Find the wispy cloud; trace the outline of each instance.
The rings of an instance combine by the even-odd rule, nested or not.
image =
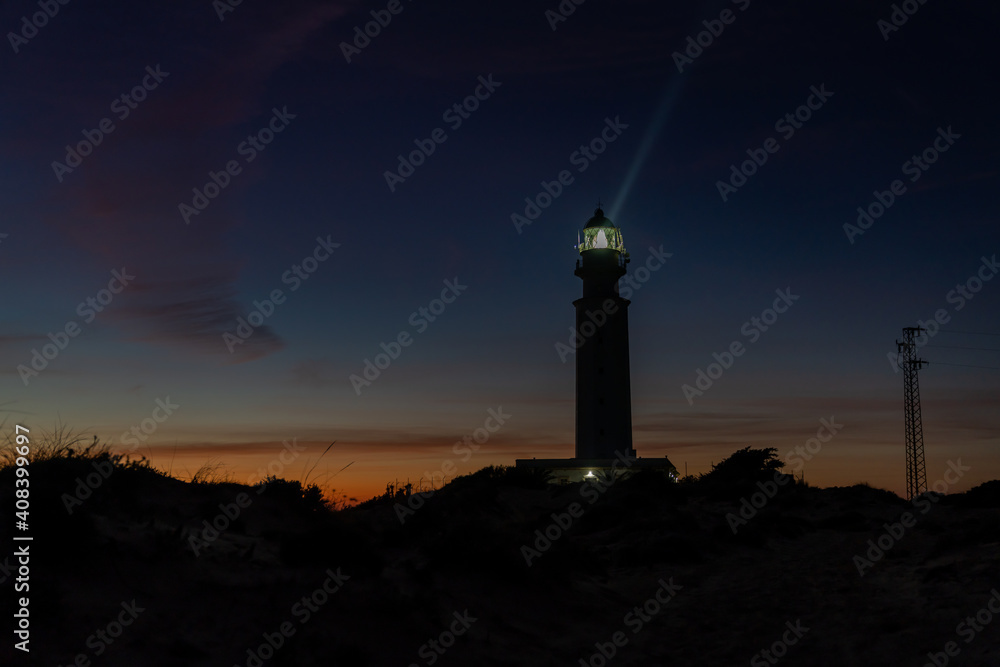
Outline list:
[[[91,258],[110,267],[125,267],[137,277],[107,314],[132,340],[177,345],[238,362],[260,358],[283,347],[279,334],[266,324],[256,329],[252,337],[229,354],[221,335],[236,328],[237,318],[247,313],[234,287],[243,267],[226,238],[243,223],[239,195],[260,179],[267,159],[258,159],[200,216],[185,226],[177,205],[192,201],[192,188],[204,186],[210,170],[218,170],[234,157],[247,125],[266,124],[271,107],[294,106],[296,100],[270,99],[266,94],[278,69],[302,56],[312,36],[347,11],[351,3],[303,1],[253,8],[246,4],[220,23],[208,3],[175,8],[165,20],[163,39],[181,40],[170,44],[173,62],[109,62],[106,54],[82,48],[72,68],[79,78],[70,82],[63,74],[44,90],[21,78],[8,96],[23,92],[25,105],[40,112],[32,125],[49,136],[64,136],[63,145],[80,141],[80,122],[94,128],[109,111],[107,103],[142,78],[146,64],[170,73],[127,118],[115,121],[116,126],[72,174],[59,183],[50,169],[48,183],[44,183],[48,225]],[[23,140],[0,134],[3,144],[25,148]],[[29,141],[37,161],[38,134]],[[94,110],[95,117],[81,121],[82,110]],[[45,104],[50,96],[58,96],[59,105]],[[61,160],[64,147],[50,157]],[[139,53],[154,51],[148,43]]]

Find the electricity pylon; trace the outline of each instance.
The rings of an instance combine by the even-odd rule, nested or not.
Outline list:
[[[927,330],[920,327],[908,327],[903,329],[903,342],[897,340],[898,354],[902,356],[899,365],[904,371],[904,394],[907,497],[911,499],[927,491],[926,470],[918,378],[918,372],[927,362],[916,357],[915,336]]]

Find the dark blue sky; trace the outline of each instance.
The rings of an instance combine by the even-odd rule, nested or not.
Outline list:
[[[567,340],[581,283],[573,274],[576,236],[599,200],[622,230],[635,272],[660,245],[672,257],[631,295],[632,391],[636,446],[646,456],[666,455],[698,472],[744,444],[792,449],[814,435],[820,419],[835,416],[846,427],[808,464],[807,479],[836,485],[862,480],[902,491],[902,379],[886,360],[902,330],[943,310],[948,320],[929,344],[1000,349],[1000,338],[955,332],[1000,333],[1000,280],[988,282],[960,309],[948,295],[998,252],[995,37],[1000,9],[988,2],[926,3],[886,38],[878,22],[891,19],[892,3],[831,2],[583,3],[553,30],[546,15],[559,3],[464,4],[402,1],[386,26],[347,62],[341,47],[387,3],[245,1],[220,19],[212,2],[65,4],[34,33],[22,21],[40,11],[36,2],[6,2],[0,15],[7,41],[0,77],[3,202],[0,272],[7,288],[0,329],[4,406],[9,418],[48,428],[58,419],[125,445],[120,435],[147,419],[165,396],[181,406],[141,442],[158,462],[175,449],[192,469],[211,456],[243,471],[276,455],[286,437],[308,442],[313,459],[333,439],[332,469],[357,460],[340,484],[364,494],[396,476],[416,478],[455,457],[451,445],[480,426],[492,407],[514,415],[459,472],[524,456],[568,456],[573,442],[573,362],[562,362],[554,346]],[[921,372],[930,482],[957,456],[974,465],[971,483],[1000,475],[997,370],[933,365]],[[690,405],[682,389],[736,340],[748,350]],[[898,178],[907,190],[852,244],[844,228]],[[223,337],[276,289],[285,301],[231,354]],[[350,379],[403,332],[413,340],[360,396]],[[927,347],[920,354],[933,362],[1000,367],[997,351]],[[511,219],[565,170],[573,180],[520,234]],[[446,138],[405,181],[389,188],[384,175],[439,129]],[[742,328],[787,288],[800,298],[753,342]],[[233,160],[229,183],[188,225],[179,209]],[[106,119],[115,127],[71,173],[52,166]],[[123,267],[136,276],[90,322],[77,306],[100,293]],[[19,369],[72,321],[81,330],[35,375]],[[457,278],[466,289],[423,329],[410,318]],[[950,129],[957,136],[915,182],[903,166]],[[718,186],[749,152],[768,160],[724,201]],[[298,285],[282,276],[316,252],[319,237],[339,245]],[[617,135],[593,161],[578,154],[610,125]],[[281,131],[259,152],[243,143],[273,122]],[[678,72],[679,56],[699,34],[706,47]],[[460,125],[446,112],[477,93]],[[777,122],[797,111],[804,120],[792,134]],[[133,109],[120,99],[146,80]]]

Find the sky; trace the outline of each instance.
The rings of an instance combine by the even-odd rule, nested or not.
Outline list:
[[[426,484],[520,458],[571,457],[574,443],[574,359],[566,350],[575,320],[577,236],[599,202],[621,231],[630,256],[628,291],[634,445],[641,457],[668,457],[683,472],[700,473],[741,447],[775,447],[793,471],[821,487],[865,482],[901,493],[905,491],[902,372],[892,364],[903,327],[927,326],[917,355],[931,362],[919,372],[928,481],[932,487],[959,460],[964,472],[937,490],[960,491],[1000,476],[1000,287],[995,84],[1000,63],[990,48],[1000,16],[996,3],[759,2],[509,2],[493,4],[418,1],[90,3],[15,0],[0,8],[1,198],[0,409],[7,431],[21,423],[37,434],[64,424],[187,479],[205,464],[218,465],[236,481],[254,481],[266,472],[320,483],[362,500],[394,481]]]

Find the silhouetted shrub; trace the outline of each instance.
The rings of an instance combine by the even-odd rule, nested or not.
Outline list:
[[[778,457],[776,448],[755,449],[748,446],[736,451],[730,456],[712,467],[710,471],[699,476],[692,486],[698,491],[711,497],[733,499],[758,491],[757,483],[775,482],[777,474],[787,482],[780,485],[779,489],[787,488],[793,481],[791,477],[783,475],[780,470],[785,464]]]
[[[302,484],[297,480],[287,480],[270,475],[260,483],[264,485],[260,497],[269,498],[287,505],[289,507],[307,513],[313,512],[326,511],[330,509],[323,495],[322,489],[315,484],[311,484],[303,488]],[[259,485],[256,490],[260,491]]]
[[[778,458],[776,448],[755,449],[748,446],[738,450],[718,464],[714,464],[709,472],[703,474],[699,479],[706,480],[722,479],[728,481],[736,481],[747,479],[755,480],[773,477],[773,473],[781,469],[786,464]]]
[[[1000,507],[1000,480],[992,480],[981,484],[951,498],[952,502],[965,507]]]

